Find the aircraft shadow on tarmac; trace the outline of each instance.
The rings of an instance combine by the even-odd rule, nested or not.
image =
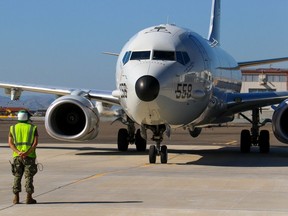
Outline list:
[[[250,153],[240,153],[239,147],[223,147],[219,149],[194,150],[187,150],[189,151],[181,150],[170,150],[169,153],[184,154],[192,154],[201,156],[201,158],[197,160],[183,163],[175,163],[178,165],[201,165],[214,166],[235,167],[283,167],[288,166],[288,149],[283,147],[279,148],[278,147],[274,147],[270,149],[270,153],[266,154],[260,153],[259,152],[257,147],[252,147]]]
[[[142,201],[82,201],[76,202],[78,201],[75,201],[71,202],[38,202],[37,204],[54,205],[61,204],[59,205],[68,204],[70,205],[71,204],[140,204],[144,202]]]
[[[194,161],[190,161],[183,163],[175,163],[178,165],[200,165],[215,166],[238,167],[283,167],[288,166],[288,148],[280,147],[271,147],[270,153],[266,154],[259,153],[258,148],[254,147],[251,148],[251,152],[246,154],[240,153],[239,146],[233,147],[223,147],[219,149],[192,150],[187,150],[169,149],[167,154],[182,154],[199,155],[202,157],[199,159]],[[87,152],[80,153],[76,153],[76,155],[97,155],[121,155],[125,156],[134,155],[149,155],[148,151],[142,152],[138,152],[134,149],[130,149],[126,152],[120,152],[116,149],[106,148],[83,148],[78,150],[84,150]],[[169,161],[168,159],[168,163],[173,164],[173,160]]]
[[[67,150],[73,150],[80,151],[84,151],[86,152],[76,153],[74,154],[77,155],[81,155],[85,156],[98,155],[102,156],[104,155],[111,156],[116,155],[114,156],[121,155],[125,156],[134,155],[147,155],[148,151],[140,152],[136,151],[136,149],[132,148],[125,152],[118,151],[117,148],[106,148],[88,147],[62,147],[64,146],[58,147],[53,146],[49,147],[45,146],[43,147],[39,147],[37,148],[48,149],[57,149],[62,150],[60,149]]]
[[[202,157],[193,161],[189,161],[182,163],[173,163],[173,160],[168,159],[168,164],[185,165],[202,165],[213,166],[236,167],[283,167],[288,166],[288,148],[282,147],[271,147],[270,153],[266,154],[259,153],[258,148],[254,147],[251,148],[251,152],[246,154],[240,153],[239,146],[227,146],[217,149],[205,149],[189,150],[181,149],[183,150],[169,148],[168,154],[191,155],[197,155]],[[73,147],[69,146],[66,147],[62,146],[40,146],[37,148],[47,149],[72,150],[76,150],[75,155],[90,156],[97,155],[101,156],[105,155],[110,156],[117,156],[121,155],[126,156],[133,155],[131,156],[140,155],[147,155],[147,158],[149,153],[147,149],[145,152],[137,152],[135,148],[131,148],[126,152],[120,152],[115,148],[108,148],[86,147],[81,147],[77,146]],[[5,146],[0,148],[10,148]]]
[[[69,146],[66,147],[62,146],[38,146],[37,149],[51,149],[66,150],[85,151],[87,152],[79,153],[75,153],[75,155],[88,155],[86,156],[93,155],[112,155],[110,156],[117,155],[123,155],[127,156],[132,155],[147,155],[148,151],[140,152],[136,151],[136,149],[132,148],[125,152],[121,152],[119,151],[115,148],[104,148],[86,147],[81,147],[77,146],[73,147]],[[0,146],[0,148],[9,148],[9,146]]]

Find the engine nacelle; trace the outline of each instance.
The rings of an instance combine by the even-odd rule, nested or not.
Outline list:
[[[199,136],[202,130],[202,128],[198,128],[196,127],[194,128],[188,128],[190,135],[194,138],[195,138]]]
[[[287,99],[280,104],[275,111],[272,118],[272,126],[275,137],[281,142],[286,143],[288,144],[288,99]]]
[[[49,135],[56,139],[67,141],[78,141],[91,140],[95,138],[98,134],[99,128],[99,114],[97,109],[91,101],[86,98],[82,96],[74,95],[68,95],[59,98],[52,103],[48,109],[46,113],[45,120],[45,126],[47,131]]]

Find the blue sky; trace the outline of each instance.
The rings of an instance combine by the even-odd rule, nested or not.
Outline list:
[[[205,37],[208,33],[211,5],[211,0],[147,0],[143,1],[133,0],[14,0],[0,0],[0,65],[1,81],[7,81],[71,87],[110,90],[115,89],[115,73],[116,57],[101,54],[101,52],[106,51],[119,53],[123,45],[139,30],[151,26],[169,22],[192,30]],[[221,41],[222,47],[232,55],[238,61],[254,60],[288,56],[288,0],[222,0]],[[273,66],[274,67],[288,67],[287,63]]]

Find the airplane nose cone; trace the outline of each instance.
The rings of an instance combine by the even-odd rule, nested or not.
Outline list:
[[[153,101],[157,97],[159,93],[160,87],[159,81],[154,77],[153,76],[145,75],[147,76],[143,76],[138,79],[135,86],[135,90],[137,95],[140,100],[147,102]]]

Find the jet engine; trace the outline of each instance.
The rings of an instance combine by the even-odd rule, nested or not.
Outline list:
[[[50,106],[47,111],[45,118],[45,126],[47,131],[49,135],[56,139],[66,141],[78,141],[91,140],[95,138],[98,134],[99,124],[99,114],[97,109],[93,103],[85,97],[77,95],[69,95],[58,98],[54,101]]]
[[[274,134],[277,139],[282,142],[288,144],[288,99],[287,99],[280,104],[275,111],[272,118],[272,125]]]

